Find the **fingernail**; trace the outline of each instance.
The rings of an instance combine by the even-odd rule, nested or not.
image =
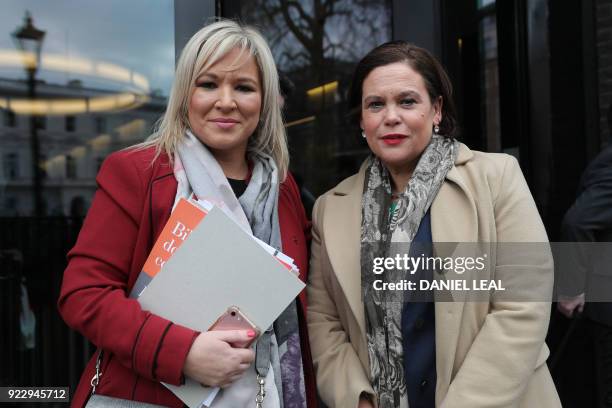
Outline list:
[[[251,338],[255,337],[256,334],[254,330],[249,330],[247,331],[247,335],[250,339]]]

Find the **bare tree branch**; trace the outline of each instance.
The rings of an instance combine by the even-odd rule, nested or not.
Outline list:
[[[285,50],[281,54],[281,58],[287,59],[289,61],[296,61],[300,58],[304,59],[307,63],[310,60],[309,55],[307,55],[304,51],[300,51],[296,53],[291,53]]]
[[[336,69],[328,64],[337,59],[348,63],[358,58],[370,48],[387,39],[389,31],[385,25],[389,18],[388,8],[384,0],[251,0],[246,7],[249,18],[261,25],[261,29],[269,40],[279,64],[285,65],[286,69],[307,68],[311,71],[309,78],[313,81],[318,81],[327,75],[328,71]]]
[[[288,5],[289,2],[284,2],[281,0],[280,5],[280,9],[284,18],[286,23],[290,30],[300,42],[304,45],[306,49],[310,49],[312,46],[312,40],[300,30],[298,26],[294,23],[290,15]]]
[[[305,12],[305,11],[299,2],[295,1],[286,1],[287,9],[289,10],[292,8],[296,9],[301,19],[305,21],[308,26],[311,26],[313,22],[311,16]],[[284,2],[281,0],[281,4],[282,3]]]

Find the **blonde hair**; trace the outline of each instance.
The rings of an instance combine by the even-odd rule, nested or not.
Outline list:
[[[165,113],[159,122],[154,133],[138,147],[156,146],[156,158],[163,152],[168,153],[171,160],[186,132],[190,127],[188,119],[188,111],[189,101],[197,78],[202,71],[209,68],[233,49],[238,47],[243,51],[247,51],[255,58],[262,84],[262,105],[259,124],[253,135],[249,138],[248,151],[269,154],[274,160],[278,168],[280,181],[284,180],[288,172],[289,158],[285,129],[283,124],[279,99],[280,91],[278,74],[272,54],[265,40],[260,33],[251,27],[230,20],[224,19],[205,26],[192,36],[182,51],[177,64],[174,81]]]

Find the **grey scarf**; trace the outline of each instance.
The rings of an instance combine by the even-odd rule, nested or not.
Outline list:
[[[198,199],[205,199],[225,208],[245,230],[282,252],[282,245],[278,213],[278,199],[279,195],[278,172],[274,159],[266,154],[252,153],[249,158],[253,164],[252,174],[246,189],[240,198],[236,198],[221,168],[208,149],[189,131],[184,140],[178,147],[174,172],[178,185],[176,201],[182,197],[187,197],[193,192]],[[274,323],[274,339],[271,344],[278,344],[272,351],[271,362],[281,405],[285,407],[306,407],[306,401],[298,322],[297,307],[294,300]],[[256,390],[254,385],[253,397]]]
[[[396,270],[386,271],[381,275],[375,275],[372,271],[374,257],[394,257],[396,248],[391,243],[407,243],[401,248],[408,253],[410,243],[418,231],[421,220],[428,210],[437,194],[448,172],[454,164],[458,149],[458,142],[438,135],[432,135],[431,141],[421,156],[405,190],[400,196],[391,212],[392,195],[391,182],[387,169],[377,157],[371,157],[367,167],[362,201],[361,256],[362,295],[365,309],[367,342],[370,366],[370,379],[379,399],[379,408],[408,407],[407,390],[404,377],[401,320],[403,306],[403,296],[401,291],[377,291],[372,288],[374,279],[382,279],[389,282],[397,282],[404,278],[405,272]]]

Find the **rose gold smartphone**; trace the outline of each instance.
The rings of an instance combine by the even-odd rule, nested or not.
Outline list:
[[[237,306],[230,306],[225,313],[220,316],[210,328],[209,331],[226,330],[253,330],[257,334],[251,339],[246,342],[240,343],[233,343],[232,346],[239,348],[248,348],[256,340],[260,333],[260,331],[255,324],[244,315]]]

